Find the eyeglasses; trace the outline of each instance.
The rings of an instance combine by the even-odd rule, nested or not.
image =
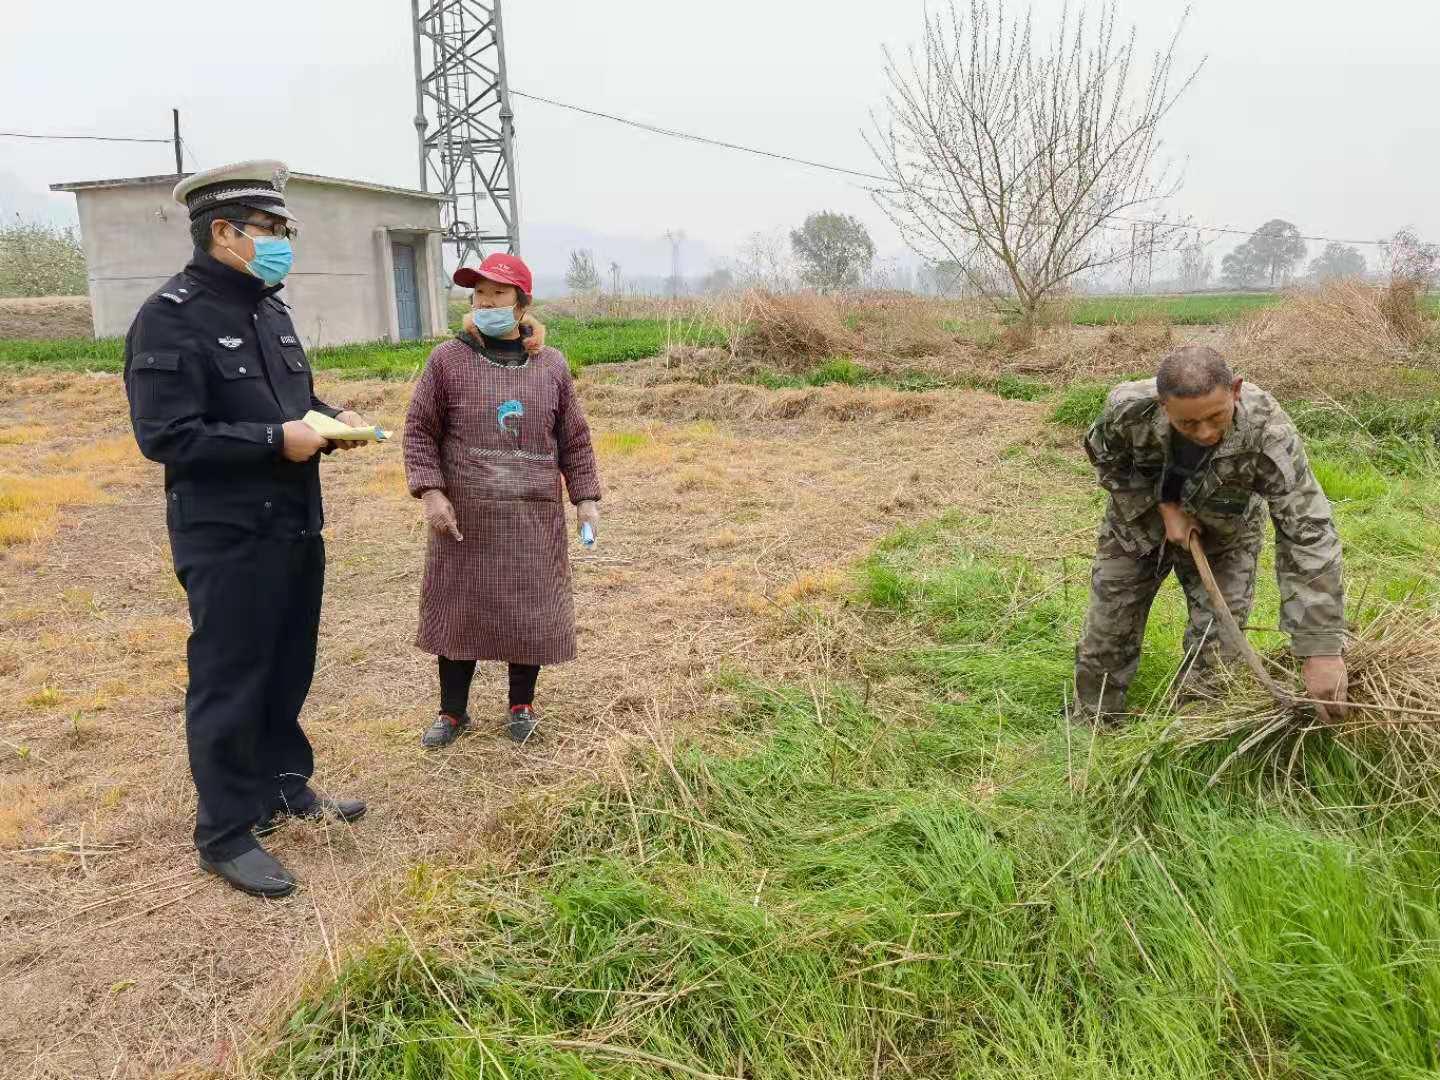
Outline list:
[[[259,222],[247,220],[223,219],[233,226],[242,230],[248,227],[252,227],[264,231],[265,235],[293,240],[298,234],[298,228],[284,221],[266,222]]]

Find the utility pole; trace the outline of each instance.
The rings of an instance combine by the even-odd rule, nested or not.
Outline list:
[[[445,238],[462,265],[496,250],[519,254],[519,203],[515,179],[514,116],[509,97],[500,0],[411,0],[417,110],[413,121],[417,134],[421,190],[439,192],[450,197],[441,215]]]
[[[173,140],[175,160],[175,171],[177,175],[184,172],[180,126],[179,111],[176,107],[172,110],[173,130]]]
[[[1149,225],[1149,236],[1147,246],[1147,252],[1148,256],[1147,263],[1146,288],[1147,294],[1153,290],[1153,267],[1155,247],[1155,226],[1153,222]]]
[[[664,235],[671,245],[671,260],[670,293],[672,299],[677,298],[681,282],[681,245],[686,236],[683,230],[670,230]]]

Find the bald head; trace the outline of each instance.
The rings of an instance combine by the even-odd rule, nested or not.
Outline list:
[[[1204,345],[1186,345],[1171,350],[1162,359],[1157,372],[1157,393],[1160,399],[1204,397],[1221,388],[1228,389],[1234,384],[1235,378],[1228,364],[1217,350]]]
[[[1217,351],[1205,346],[1191,345],[1174,349],[1163,358],[1157,373],[1157,396],[1174,429],[1191,441],[1203,446],[1216,446],[1233,426],[1235,411],[1241,395],[1241,380],[1235,378],[1229,366]]]

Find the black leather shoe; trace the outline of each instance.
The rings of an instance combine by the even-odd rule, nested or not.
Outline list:
[[[332,799],[317,797],[301,811],[282,808],[273,811],[271,816],[256,826],[253,831],[257,837],[268,835],[276,830],[289,818],[308,820],[321,820],[327,817],[333,817],[347,823],[353,822],[363,817],[367,809],[367,804],[361,800]]]
[[[211,861],[202,854],[198,859],[201,868],[220,877],[234,887],[250,895],[265,898],[280,898],[288,895],[296,889],[297,881],[282,864],[258,845],[231,859]]]

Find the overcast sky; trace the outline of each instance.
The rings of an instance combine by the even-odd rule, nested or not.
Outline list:
[[[279,157],[303,171],[417,186],[409,0],[249,0],[244,4],[211,0],[0,0],[0,131],[168,136],[171,106],[181,108],[184,133],[201,168],[250,157]],[[1203,73],[1163,130],[1167,151],[1185,166],[1185,185],[1173,208],[1201,222],[1250,228],[1279,215],[1309,233],[1368,240],[1410,224],[1440,239],[1440,123],[1436,105],[1440,2],[1425,0],[1195,0],[1181,56],[1189,66],[1208,56]],[[875,170],[861,133],[884,92],[883,46],[902,49],[919,36],[924,0],[727,0],[723,3],[665,0],[507,0],[505,15],[511,87],[667,126],[837,164]],[[630,273],[663,273],[669,261],[660,235],[670,228],[687,232],[686,273],[734,251],[749,233],[793,227],[815,208],[852,212],[867,222],[883,254],[901,255],[904,246],[864,189],[837,175],[684,143],[517,99],[518,164],[527,255],[557,261],[570,244],[590,243],[602,264],[619,257]],[[47,193],[51,182],[170,172],[174,161],[169,146],[41,142],[0,138],[0,211],[73,218],[73,196]],[[1143,44],[1160,45],[1182,16],[1183,0],[1121,0],[1121,20],[1138,24]],[[1060,0],[1036,0],[1037,23],[1049,26]]]

